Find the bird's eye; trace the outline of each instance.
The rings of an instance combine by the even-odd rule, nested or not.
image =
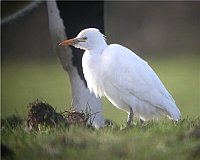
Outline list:
[[[81,39],[86,40],[87,40],[87,37],[84,37]]]

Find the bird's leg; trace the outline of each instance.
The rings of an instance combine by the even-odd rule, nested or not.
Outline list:
[[[129,105],[130,112],[128,114],[127,125],[130,126],[132,121],[133,121],[133,111],[131,107]]]
[[[143,125],[144,124],[144,120],[140,119],[140,124]]]

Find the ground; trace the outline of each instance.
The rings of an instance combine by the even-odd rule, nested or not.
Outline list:
[[[104,111],[105,117],[115,122],[114,126],[110,126],[103,129],[97,130],[90,128],[76,126],[64,127],[66,126],[54,127],[45,127],[41,126],[39,130],[35,130],[27,131],[20,125],[21,121],[13,126],[11,125],[5,125],[1,126],[2,148],[7,147],[9,155],[6,159],[88,159],[160,159],[200,159],[200,130],[199,75],[199,56],[184,55],[181,57],[167,57],[160,59],[147,58],[149,63],[159,76],[176,101],[176,102],[182,113],[182,119],[178,124],[167,119],[163,119],[159,121],[146,122],[142,127],[137,119],[131,128],[125,128],[126,114],[112,106],[107,100],[103,99]],[[10,61],[2,61],[2,107],[1,118],[4,119],[15,114],[16,122],[18,122],[16,117],[27,118],[28,104],[33,101],[39,99],[46,101],[55,108],[56,112],[60,112],[70,108],[71,100],[70,86],[67,75],[62,69],[61,65],[55,60],[46,62],[40,61]]]

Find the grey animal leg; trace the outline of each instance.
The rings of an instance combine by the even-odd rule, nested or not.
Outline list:
[[[129,105],[130,112],[129,112],[127,121],[127,125],[130,126],[133,120],[133,111],[131,107]]]
[[[140,124],[143,125],[144,124],[144,120],[140,119]]]

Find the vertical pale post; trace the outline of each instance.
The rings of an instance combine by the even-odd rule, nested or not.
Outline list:
[[[63,25],[63,21],[60,17],[56,2],[54,1],[47,1],[48,14],[49,20],[49,29],[54,50],[58,56],[61,63],[64,69],[68,74],[70,79],[72,94],[72,106],[74,110],[79,112],[87,110],[91,113],[97,113],[92,115],[90,120],[88,121],[93,121],[93,126],[97,128],[102,127],[105,125],[102,111],[102,106],[101,101],[100,99],[95,97],[94,94],[91,94],[88,89],[84,82],[80,77],[77,70],[78,70],[76,66],[73,65],[72,60],[73,56],[72,51],[69,47],[62,47],[58,46],[58,43],[67,38],[66,36],[65,29],[66,26]]]

